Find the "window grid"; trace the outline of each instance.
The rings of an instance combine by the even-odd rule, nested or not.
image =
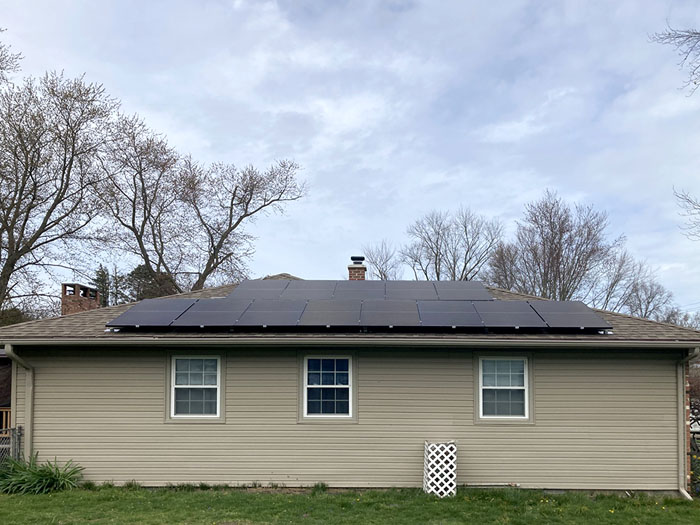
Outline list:
[[[479,361],[479,412],[480,418],[489,419],[529,419],[528,386],[528,362],[526,357],[481,357]],[[503,408],[508,407],[504,412],[511,413],[499,413],[499,407]],[[487,403],[489,407],[488,411],[483,408]],[[513,414],[514,409],[518,409],[517,413]]]
[[[220,358],[216,356],[173,356],[171,363],[171,418],[215,418],[220,416]]]
[[[352,417],[351,383],[352,365],[350,356],[310,356],[304,358],[304,390],[303,409],[304,417],[321,418],[347,418]]]

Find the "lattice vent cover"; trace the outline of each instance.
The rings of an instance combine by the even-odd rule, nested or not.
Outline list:
[[[432,443],[425,441],[423,491],[429,494],[434,494],[441,498],[455,495],[457,486],[456,464],[457,456],[457,447],[454,441]]]

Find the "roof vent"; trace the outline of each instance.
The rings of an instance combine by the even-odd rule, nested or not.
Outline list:
[[[365,257],[363,256],[351,256],[351,260],[353,264],[357,264],[358,265],[363,264],[364,260],[365,262]]]

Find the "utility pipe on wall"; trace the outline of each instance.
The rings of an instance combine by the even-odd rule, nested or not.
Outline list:
[[[26,370],[25,379],[25,400],[24,443],[24,456],[27,458],[31,457],[32,453],[33,424],[34,402],[34,368],[14,352],[13,346],[9,343],[4,346],[6,355],[15,363]]]

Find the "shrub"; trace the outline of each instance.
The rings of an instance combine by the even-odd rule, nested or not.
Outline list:
[[[27,461],[11,459],[4,463],[0,472],[0,492],[14,494],[46,494],[51,492],[72,489],[78,487],[82,476],[83,467],[77,465],[71,460],[60,466],[56,459],[39,465],[36,454]]]
[[[312,491],[311,490],[312,495],[318,495],[326,492],[328,488],[327,484],[323,482],[318,482],[313,486]]]
[[[139,483],[135,480],[132,480],[128,481],[123,484],[123,488],[127,490],[137,490],[142,488],[141,484]]]

